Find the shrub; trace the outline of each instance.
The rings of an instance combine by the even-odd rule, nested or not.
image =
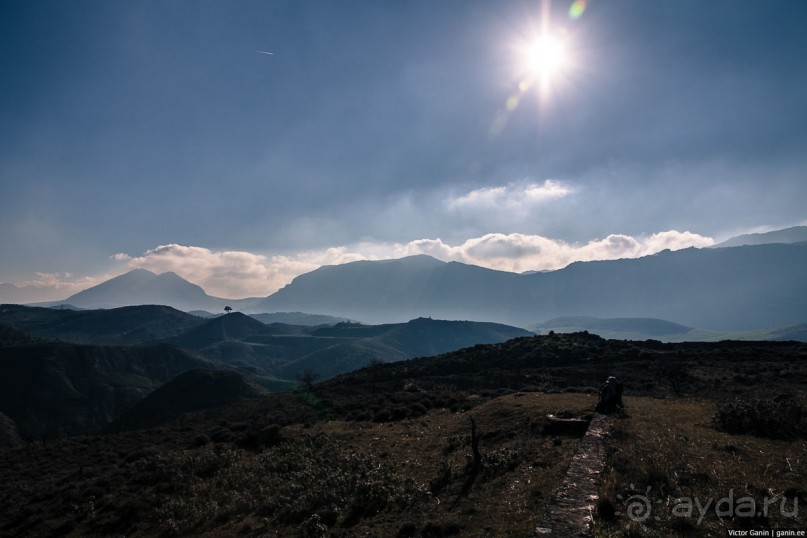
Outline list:
[[[419,392],[420,388],[415,380],[410,378],[404,380],[403,389],[405,392]]]
[[[410,413],[412,417],[419,417],[424,415],[427,413],[427,409],[422,403],[416,403],[410,406]]]
[[[271,424],[262,428],[249,431],[240,441],[240,445],[245,448],[259,451],[265,448],[273,446],[281,441],[282,437],[280,431],[282,427],[277,424]]]
[[[748,434],[762,437],[780,439],[791,439],[803,437],[807,437],[807,409],[804,405],[791,395],[782,395],[772,399],[741,400],[720,404],[713,419],[718,429],[731,434]]]

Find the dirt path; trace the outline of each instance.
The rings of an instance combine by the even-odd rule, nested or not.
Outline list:
[[[597,414],[592,420],[567,471],[565,479],[555,492],[543,522],[535,531],[535,536],[549,535],[566,537],[591,536],[593,531],[593,516],[598,498],[598,493],[605,464],[605,439],[609,432],[609,426],[604,415]]]

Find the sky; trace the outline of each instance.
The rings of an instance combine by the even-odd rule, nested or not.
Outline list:
[[[225,1],[189,0],[122,2],[94,1],[2,0],[0,10],[0,281],[21,287],[26,300],[56,300],[136,267],[177,273],[220,297],[267,296],[296,276],[325,264],[420,254],[510,271],[553,270],[575,261],[643,256],[668,248],[705,247],[738,234],[807,224],[807,1],[691,0],[486,1],[466,0]],[[549,65],[535,57],[535,43],[554,43]]]

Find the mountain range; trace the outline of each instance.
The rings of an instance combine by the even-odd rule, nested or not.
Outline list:
[[[107,308],[138,304],[161,304],[187,311],[221,312],[226,305],[246,313],[302,312],[370,323],[396,323],[420,317],[489,321],[528,328],[543,320],[573,316],[604,318],[658,318],[709,331],[725,332],[798,325],[807,319],[807,245],[807,226],[784,230],[735,238],[715,248],[668,251],[640,258],[574,263],[557,271],[517,274],[454,262],[445,262],[423,255],[393,260],[361,261],[335,266],[324,266],[294,279],[291,283],[266,298],[228,300],[207,295],[202,288],[172,273],[155,274],[139,268],[67,298],[64,302],[79,308]]]
[[[455,262],[446,263],[424,256],[379,262],[362,261],[338,266],[327,266],[296,278],[293,282],[258,304],[259,308],[270,311],[296,309],[378,322],[429,315],[445,319],[489,320],[516,326],[530,326],[543,319],[582,315],[606,318],[637,317],[658,318],[715,331],[743,330],[798,324],[807,319],[807,243],[773,244],[712,249],[686,249],[674,252],[666,251],[644,258],[574,263],[563,269],[546,273],[518,274],[492,270]]]

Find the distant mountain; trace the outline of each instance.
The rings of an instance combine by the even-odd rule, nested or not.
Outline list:
[[[0,347],[0,412],[11,420],[20,437],[30,440],[59,438],[64,436],[97,432],[110,425],[126,410],[150,392],[182,372],[196,368],[210,368],[216,366],[209,361],[174,347],[165,345],[150,346],[114,347],[51,343],[34,344]]]
[[[258,304],[257,308],[268,311],[297,310],[351,318],[367,323],[393,323],[421,317],[431,317],[443,319],[466,319],[482,321],[495,321],[512,324],[514,317],[506,314],[517,306],[518,282],[529,277],[455,262],[446,263],[424,255],[419,255],[400,259],[377,261],[361,261],[335,266],[325,266],[296,278],[289,284]]]
[[[449,351],[483,343],[494,343],[533,334],[525,330],[493,323],[416,319],[407,323],[370,326],[354,323],[341,323],[331,326],[306,327],[274,323],[266,326],[248,315],[232,313],[205,322],[167,341],[173,344],[195,350],[207,356],[255,375],[292,379],[306,368],[326,377],[364,366],[371,358],[387,362]]]
[[[748,234],[735,237],[719,244],[713,246],[713,248],[731,247],[779,243],[797,243],[807,241],[807,226],[799,226],[763,233]]]
[[[148,395],[124,414],[120,421],[121,429],[128,430],[147,428],[171,421],[185,413],[224,406],[245,398],[255,398],[267,392],[240,373],[230,370],[194,369],[180,374]]]
[[[172,337],[186,332],[190,329],[206,321],[167,306],[150,305],[125,307],[107,310],[90,310],[78,311],[14,305],[0,305],[0,323],[10,326],[37,337],[74,343],[124,345],[152,342]]]
[[[687,342],[716,342],[728,340],[745,341],[794,341],[807,342],[807,323],[792,326],[727,332],[711,331],[689,327],[663,320],[646,318],[628,318],[604,319],[581,316],[552,319],[531,327],[537,334],[547,334],[551,331],[557,333],[570,333],[585,331],[595,334],[607,339],[630,340],[638,341],[651,339],[674,343]]]
[[[226,305],[236,309],[247,309],[258,299],[227,299],[210,296],[199,286],[191,283],[172,272],[157,274],[144,269],[135,269],[71,296],[63,301],[52,302],[42,306],[54,306],[60,303],[67,303],[76,307],[87,309],[104,309],[125,306],[154,304],[167,305],[186,312],[197,310],[213,312],[221,312]]]
[[[208,296],[202,288],[183,279],[172,272],[156,274],[144,269],[136,269],[69,297],[64,302],[83,308],[114,308],[122,306],[151,304],[170,305],[181,310],[192,310],[197,309],[220,310],[225,306],[225,300]]]
[[[587,331],[609,339],[624,339],[633,340],[656,339],[668,342],[670,337],[677,341],[682,336],[690,333],[695,329],[683,325],[655,318],[621,318],[603,319],[585,316],[577,316],[552,319],[532,327],[534,331],[540,334],[545,334],[551,331],[562,333],[571,332]]]
[[[807,323],[803,323],[798,325],[771,330],[771,336],[765,340],[782,341],[794,341],[807,342]]]
[[[807,243],[764,245],[714,249],[686,249],[673,252],[667,251],[643,258],[574,263],[558,271],[523,275],[492,270],[454,262],[446,263],[424,256],[379,262],[367,261],[324,267],[298,277],[256,306],[264,310],[297,310],[343,316],[367,322],[392,322],[426,316],[447,319],[486,320],[524,327],[534,325],[537,320],[582,314],[602,318],[645,318],[674,319],[685,325],[712,330],[741,330],[803,323],[807,316]]]
[[[435,355],[481,344],[501,343],[511,339],[535,335],[527,330],[494,323],[435,320],[420,317],[407,323],[370,326],[354,324],[340,324],[328,329],[319,330],[315,334],[336,339],[338,343],[302,356],[285,368],[288,375],[310,370],[327,377],[354,370],[365,366],[373,359],[385,362],[391,362],[418,357]]]
[[[349,319],[341,317],[302,313],[303,312],[275,312],[271,313],[249,314],[254,318],[266,324],[279,323],[290,325],[306,326],[333,325],[337,323],[350,321]]]

